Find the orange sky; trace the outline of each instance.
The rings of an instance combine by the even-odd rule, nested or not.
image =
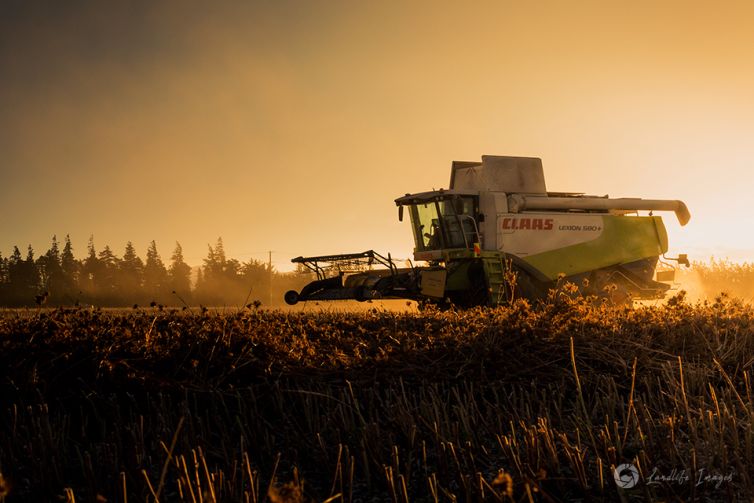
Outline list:
[[[737,260],[754,259],[754,227],[748,214],[754,159],[754,4],[694,2],[487,2],[460,3],[420,2],[135,2],[123,7],[101,2],[8,2],[0,3],[0,251],[7,256],[15,244],[45,251],[53,234],[71,234],[77,256],[83,257],[91,233],[99,250],[108,243],[119,253],[130,239],[143,257],[149,240],[155,239],[165,260],[178,239],[190,264],[200,264],[208,244],[222,236],[229,256],[264,259],[271,249],[276,267],[287,270],[291,256],[376,249],[406,258],[414,245],[406,222],[399,224],[393,199],[403,194],[447,186],[452,159],[476,160],[483,154],[542,156],[549,190],[685,200],[693,214],[691,223],[682,229],[668,216],[672,252],[687,251],[693,260],[727,256]]]

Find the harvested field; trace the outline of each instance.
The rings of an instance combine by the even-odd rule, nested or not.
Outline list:
[[[754,487],[754,407],[751,384],[754,349],[754,308],[724,296],[705,304],[688,304],[680,294],[662,306],[619,309],[597,306],[585,299],[555,296],[536,308],[520,301],[509,307],[442,312],[299,313],[248,309],[223,312],[53,310],[24,315],[8,313],[0,319],[0,486],[6,501],[192,501],[526,501],[667,499],[727,500],[749,498]],[[636,467],[640,478],[633,488],[617,489],[613,469],[625,462]]]

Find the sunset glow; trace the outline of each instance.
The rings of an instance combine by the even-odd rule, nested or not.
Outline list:
[[[8,256],[14,244],[45,250],[52,236],[70,234],[79,255],[92,233],[98,248],[108,244],[119,253],[130,239],[141,255],[153,238],[164,256],[180,240],[189,263],[199,265],[209,244],[222,236],[231,257],[265,259],[272,249],[274,266],[286,271],[293,256],[373,249],[408,258],[413,246],[409,226],[398,222],[393,199],[403,194],[448,186],[448,166],[453,159],[477,159],[483,154],[541,156],[549,190],[684,200],[692,212],[691,224],[682,229],[667,217],[672,253],[688,252],[694,260],[713,256],[751,261],[754,239],[745,215],[754,176],[754,127],[753,8],[748,2],[727,3],[712,10],[707,2],[633,2],[630,6],[595,2],[541,2],[535,5],[506,2],[459,4],[416,3],[284,2],[201,4],[138,2],[121,7],[81,1],[33,9],[24,2],[4,2],[0,8],[0,141],[2,254]]]
[[[754,355],[754,220],[750,216],[754,178],[754,2],[561,0],[452,2],[433,0],[0,0],[0,502],[272,502],[276,503],[602,501],[754,501],[752,438]]]

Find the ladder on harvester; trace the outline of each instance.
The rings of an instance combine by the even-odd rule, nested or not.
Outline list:
[[[483,262],[489,297],[489,305],[496,306],[503,303],[507,300],[506,289],[506,266],[504,256],[498,252],[493,255],[483,257]]]

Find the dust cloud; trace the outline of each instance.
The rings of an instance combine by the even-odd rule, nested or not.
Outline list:
[[[754,263],[744,262],[739,263],[726,260],[717,260],[713,258],[708,262],[694,262],[690,268],[677,268],[674,290],[686,290],[686,297],[689,302],[696,302],[713,301],[722,294],[732,298],[736,298],[748,303],[754,302]]]

